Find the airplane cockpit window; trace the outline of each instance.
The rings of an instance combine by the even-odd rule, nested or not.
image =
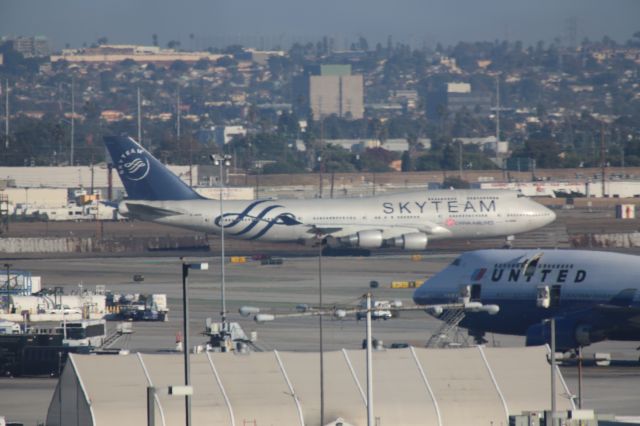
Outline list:
[[[451,266],[459,266],[461,262],[460,263],[460,258],[456,258],[451,264]]]
[[[518,192],[517,195],[518,198],[522,198],[526,197],[525,195],[520,192]]]
[[[524,263],[523,262],[524,269],[524,273],[525,275],[529,275],[533,274],[539,263],[542,257],[543,253],[538,253],[532,257],[528,262]]]

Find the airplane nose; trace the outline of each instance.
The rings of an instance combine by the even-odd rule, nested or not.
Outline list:
[[[428,304],[429,300],[428,299],[428,289],[429,279],[427,279],[420,287],[416,288],[412,297],[415,304],[421,305]]]
[[[556,220],[557,216],[555,212],[550,209],[546,207],[543,207],[546,214],[547,219],[548,219],[546,223],[548,224],[553,222]]]

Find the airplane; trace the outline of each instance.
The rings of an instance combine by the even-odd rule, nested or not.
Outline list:
[[[485,332],[526,336],[526,346],[550,343],[550,327],[545,320],[555,318],[557,350],[567,351],[605,340],[640,341],[640,257],[611,252],[572,250],[507,250],[495,249],[470,251],[462,254],[444,269],[427,280],[414,292],[413,299],[417,305],[448,303],[454,299],[462,303],[474,302],[499,307],[490,315],[483,312],[467,312],[459,325],[469,330],[469,334],[482,344]]]
[[[224,201],[223,215],[218,200],[207,199],[197,193],[129,136],[106,136],[104,141],[129,197],[118,203],[118,212],[124,216],[209,233],[219,234],[222,226],[226,236],[239,239],[275,242],[295,242],[314,245],[319,241],[333,247],[347,247],[365,249],[393,247],[409,250],[425,250],[429,241],[449,238],[468,239],[495,237],[508,237],[542,227],[552,222],[556,216],[552,211],[514,191],[502,190],[426,190],[361,198],[289,200],[260,199],[249,201]]]

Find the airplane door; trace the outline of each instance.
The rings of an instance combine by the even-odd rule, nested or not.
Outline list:
[[[537,286],[537,297],[536,304],[537,302],[537,307],[542,308],[549,308],[551,304],[550,290],[548,286]]]
[[[551,285],[550,296],[550,307],[557,307],[560,305],[561,289],[562,285],[553,285],[552,287]]]
[[[479,302],[481,298],[481,284],[474,284],[471,286],[470,301]]]

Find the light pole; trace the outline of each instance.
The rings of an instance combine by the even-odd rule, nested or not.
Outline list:
[[[224,167],[229,167],[230,165],[231,156],[226,154],[220,155],[211,154],[210,157],[214,165],[219,166],[219,182],[220,186],[219,199],[219,211],[220,209],[219,219],[221,247],[221,315],[222,331],[226,333],[228,331],[226,314],[227,316],[226,301],[225,274],[225,245],[224,236],[225,236],[223,196],[224,184]]]
[[[188,282],[188,274],[190,269],[199,270],[208,270],[208,263],[187,263],[184,258],[180,258],[182,265],[182,285],[183,307],[183,344],[184,366],[184,375],[185,387],[190,387],[190,363],[189,354],[190,350],[188,341],[189,331],[189,321],[188,311],[189,305],[187,280]],[[186,426],[191,426],[191,394],[185,394],[185,421]]]
[[[555,318],[551,317],[549,321],[550,330],[551,358],[551,420],[553,425],[555,425],[556,411],[556,362],[555,353],[556,349],[555,322]]]
[[[371,300],[372,296],[369,291],[366,295],[366,340],[367,344],[366,347],[367,391],[367,426],[373,426],[374,422],[373,399],[373,380],[372,351],[372,329],[371,331],[372,309]]]
[[[10,278],[10,273],[12,264],[8,263],[4,263],[4,267],[6,270],[6,286],[5,284],[6,292],[6,297],[0,297],[0,307],[4,307],[5,303],[6,303],[8,307],[9,302],[9,298]]]
[[[320,371],[320,424],[325,425],[324,418],[324,358],[323,335],[323,315],[319,314],[319,341]],[[318,272],[319,294],[319,311],[323,312],[323,299],[322,276],[322,252],[324,247],[322,238],[320,239],[318,257]]]
[[[318,156],[317,159],[318,164],[319,162],[319,198],[323,198],[323,160],[322,156]]]
[[[12,265],[13,264],[7,263],[6,262],[3,266],[5,267],[7,280],[6,283],[7,289],[9,288],[10,278],[10,269]]]
[[[70,166],[74,166],[74,160],[75,138],[75,76],[72,76],[71,85],[71,126],[70,157]]]

